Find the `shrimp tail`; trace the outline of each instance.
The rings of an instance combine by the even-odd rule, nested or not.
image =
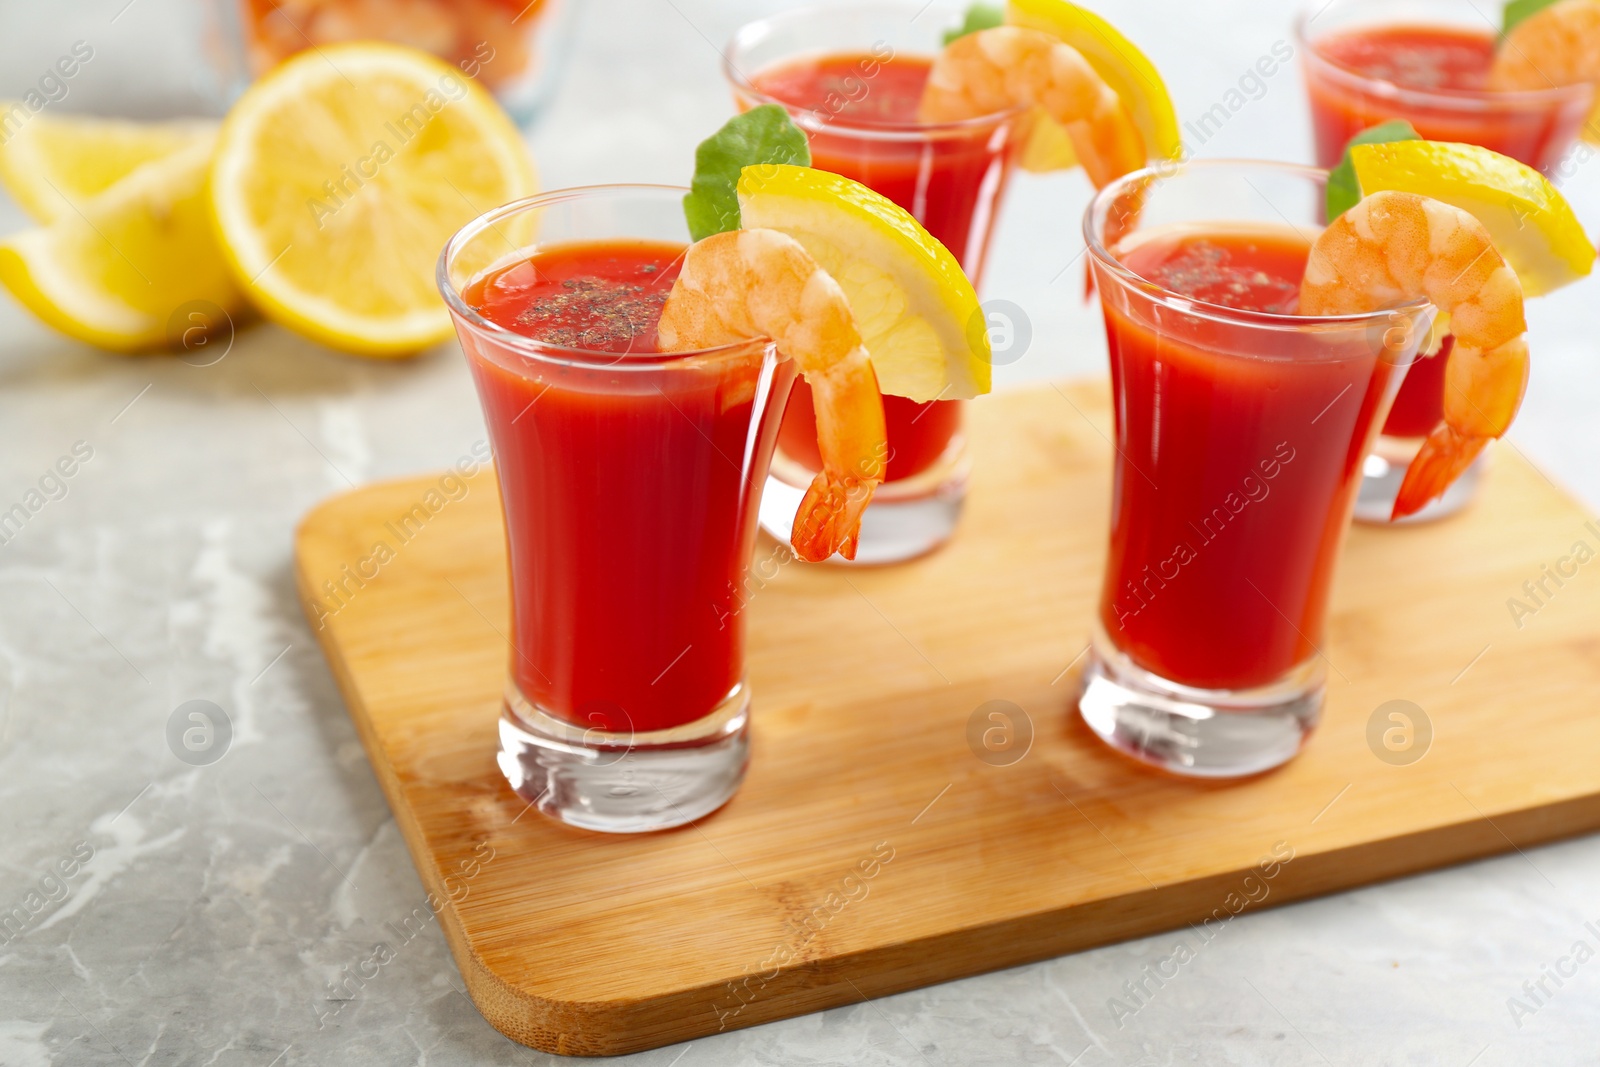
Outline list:
[[[837,551],[847,559],[854,559],[862,515],[886,473],[888,453],[882,403],[876,375],[862,347],[858,359],[852,356],[815,371],[808,378],[817,401],[818,441],[824,467],[813,480],[796,515],[791,540],[798,555],[810,562],[822,561]]]
[[[1448,357],[1443,403],[1444,419],[1433,429],[1406,472],[1390,518],[1400,518],[1416,512],[1444,492],[1478,456],[1489,441],[1503,435],[1512,424],[1528,382],[1529,356],[1526,340],[1521,336],[1484,350],[1460,343],[1459,336]]]
[[[817,474],[807,491],[797,512],[791,534],[791,544],[800,558],[808,562],[821,562],[838,553],[848,560],[855,559],[862,515],[871,499],[876,482],[850,477],[839,477],[825,470]]]
[[[1481,453],[1491,438],[1464,434],[1445,422],[1441,422],[1431,432],[1406,471],[1391,512],[1391,521],[1415,514],[1444,493]]]

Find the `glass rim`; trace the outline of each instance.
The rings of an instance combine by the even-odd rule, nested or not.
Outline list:
[[[600,368],[627,372],[678,369],[689,363],[700,369],[708,362],[729,359],[749,353],[754,345],[768,350],[774,344],[770,338],[757,337],[706,348],[666,353],[620,353],[560,345],[536,339],[496,324],[468,305],[450,276],[451,260],[466,244],[497,223],[524,212],[591,197],[625,196],[629,194],[671,194],[679,197],[690,192],[687,187],[652,183],[610,183],[557,189],[515,200],[477,216],[454,233],[442,250],[436,264],[435,282],[451,313],[474,330],[525,356],[545,362],[589,369]],[[514,250],[473,275],[474,280],[527,249],[539,247],[535,244]]]
[[[1536,108],[1592,98],[1595,88],[1587,83],[1538,89],[1496,90],[1478,89],[1420,89],[1364,74],[1329,57],[1319,48],[1309,29],[1309,24],[1332,6],[1330,0],[1313,0],[1303,4],[1294,21],[1292,29],[1295,44],[1313,61],[1321,64],[1332,74],[1350,84],[1372,93],[1417,106],[1462,111]],[[1406,24],[1398,21],[1394,25]]]
[[[1308,332],[1369,326],[1391,320],[1396,313],[1421,312],[1433,305],[1425,297],[1370,312],[1317,316],[1237,309],[1187,296],[1142,276],[1121,263],[1105,246],[1098,232],[1112,202],[1138,183],[1167,180],[1195,169],[1210,171],[1237,170],[1264,170],[1325,183],[1330,171],[1313,166],[1275,161],[1234,158],[1225,158],[1178,163],[1164,162],[1135,171],[1113,181],[1097,192],[1084,212],[1082,228],[1087,254],[1121,283],[1190,316],[1232,325]]]
[[[872,0],[866,4],[836,1],[813,3],[747,22],[739,27],[722,52],[723,76],[738,94],[750,98],[758,104],[775,104],[783,107],[798,127],[809,132],[832,131],[862,138],[890,141],[916,141],[967,135],[999,126],[1027,114],[1027,107],[1015,107],[967,119],[944,122],[872,122],[861,120],[845,120],[838,116],[819,117],[814,111],[773,96],[759,89],[733,58],[749,47],[749,38],[757,37],[790,23],[815,18],[827,12],[915,11],[912,21],[931,11],[956,13],[957,9],[937,7],[932,3],[919,5],[909,0]],[[795,53],[791,58],[799,58],[806,53]]]

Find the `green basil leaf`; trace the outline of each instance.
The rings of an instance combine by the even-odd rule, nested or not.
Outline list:
[[[742,168],[762,164],[811,165],[809,147],[805,134],[793,123],[783,106],[767,103],[736,116],[698,146],[691,192],[684,197],[684,210],[692,239],[698,241],[710,235],[740,228],[741,222],[736,190]]]

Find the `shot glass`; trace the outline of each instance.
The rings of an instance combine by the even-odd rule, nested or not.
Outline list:
[[[743,26],[725,50],[724,70],[740,110],[768,103],[782,104],[809,139],[813,166],[859,181],[906,209],[955,256],[975,285],[980,281],[991,232],[1029,121],[1027,112],[1017,109],[965,121],[933,124],[918,122],[914,116],[928,65],[942,47],[944,30],[961,22],[961,10],[917,2],[875,2],[806,6]],[[971,467],[962,428],[964,401],[936,399],[925,404],[887,395],[883,398],[889,449],[886,480],[865,512],[855,563],[892,563],[924,554],[947,542],[957,527]],[[803,495],[820,463],[810,389],[800,381],[791,396],[762,512],[762,525],[774,536],[785,540]]]
[[[1556,179],[1562,176],[1563,164],[1591,109],[1595,90],[1588,85],[1510,92],[1448,87],[1486,73],[1497,39],[1480,6],[1469,0],[1318,0],[1303,11],[1296,26],[1319,166],[1335,167],[1352,135],[1388,120],[1406,120],[1427,139],[1476,144],[1521,161]],[[1383,430],[1366,460],[1355,515],[1364,522],[1387,523],[1406,468],[1442,415],[1446,348],[1436,354],[1417,360],[1405,378]],[[1475,497],[1491,453],[1487,449],[1443,497],[1402,522],[1430,521],[1455,513]]]
[[[588,829],[617,832],[651,831],[693,821],[727,802],[742,781],[747,759],[750,692],[745,676],[745,579],[758,529],[758,509],[794,369],[765,340],[688,353],[604,352],[547,344],[495,324],[473,306],[474,283],[542,248],[606,249],[617,240],[689,243],[681,202],[686,189],[661,186],[599,186],[549,193],[492,210],[457,233],[441,256],[438,278],[477,386],[495,458],[508,550],[511,610],[509,668],[500,723],[499,766],[514,789],[548,816]]]
[[[1115,458],[1109,550],[1091,655],[1081,678],[1077,707],[1088,726],[1115,749],[1184,776],[1229,777],[1257,773],[1292,759],[1319,719],[1327,667],[1324,650],[1329,591],[1356,497],[1363,458],[1435,313],[1426,301],[1367,315],[1313,317],[1221,306],[1167,289],[1127,266],[1129,251],[1169,233],[1205,237],[1241,256],[1273,237],[1308,248],[1318,230],[1327,172],[1284,164],[1220,161],[1142,170],[1109,185],[1093,201],[1084,219],[1085,238],[1106,321],[1115,414]],[[1300,262],[1284,290],[1298,289]]]

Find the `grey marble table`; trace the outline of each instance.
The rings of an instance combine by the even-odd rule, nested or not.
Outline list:
[[[424,892],[292,592],[289,534],[308,507],[351,484],[439,469],[469,451],[484,430],[455,345],[398,366],[340,358],[269,326],[243,331],[225,360],[210,366],[105,356],[51,334],[0,297],[0,511],[21,498],[65,455],[90,455],[0,552],[0,910],[40,904],[21,933],[0,935],[0,1065],[548,1064],[557,1060],[503,1039],[475,1011],[436,928],[401,942],[390,927],[418,905]],[[1600,963],[1572,969],[1576,942],[1600,949],[1600,840],[1583,839],[1235,919],[1128,1018],[1110,1002],[1193,934],[1181,931],[626,1058],[634,1065],[857,1064],[1576,1064],[1600,1060]],[[729,112],[713,45],[765,6],[722,0],[584,0],[578,42],[560,97],[531,135],[548,187],[611,180],[683,181],[694,142]],[[1187,121],[1223,102],[1230,116],[1220,129],[1187,135],[1198,156],[1309,157],[1298,72],[1291,66],[1231,97],[1257,58],[1288,38],[1289,9],[1277,0],[1100,2],[1161,64]],[[97,50],[62,107],[159,113],[211,108],[196,77],[194,14],[172,0],[5,1],[0,7],[0,93],[18,94],[79,38]],[[1103,368],[1099,315],[1077,298],[1081,175],[1022,179],[1000,229],[986,294],[1022,305],[1034,324],[1031,350],[1004,372],[1007,384]],[[1537,368],[1515,444],[1593,505],[1600,499],[1600,372],[1593,285],[1555,295],[1531,309]],[[224,707],[234,730],[225,758],[202,768],[180,763],[167,743],[168,719],[190,699]],[[329,987],[380,943],[393,942],[395,959],[343,1003]],[[1566,183],[1591,231],[1600,233],[1600,166],[1581,164]],[[20,213],[0,204],[0,226],[21,226]]]

